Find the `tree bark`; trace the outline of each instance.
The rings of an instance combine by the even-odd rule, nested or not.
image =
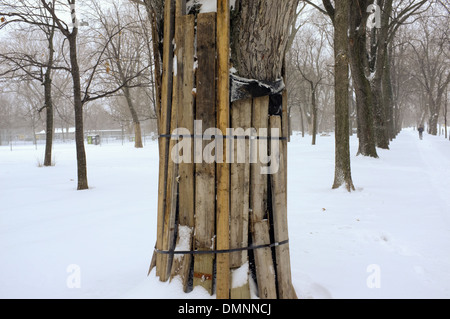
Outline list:
[[[363,0],[358,3],[352,1],[350,5],[350,28],[349,32],[350,36],[349,42],[350,50],[350,61],[353,83],[355,88],[357,111],[358,130],[359,144],[358,155],[378,158],[375,141],[373,126],[373,97],[369,81],[366,76],[366,71],[368,64],[366,52],[366,25],[368,14],[365,12],[369,2],[368,0]]]
[[[383,80],[385,77],[386,71],[386,64],[389,63],[388,46],[388,41],[390,18],[392,11],[392,6],[393,0],[386,0],[384,3],[381,15],[381,29],[373,29],[372,36],[372,60],[375,74],[372,81],[372,89],[374,100],[375,139],[378,147],[384,149],[389,149],[389,138],[387,121],[389,109],[388,109],[389,105],[386,105],[388,92],[383,89]]]
[[[232,19],[232,60],[236,69],[241,77],[267,81],[273,81],[281,78],[286,49],[288,44],[290,28],[295,17],[298,0],[290,0],[268,1],[257,0],[253,1],[241,1],[237,0]]]
[[[89,189],[87,177],[87,165],[85,148],[84,143],[84,134],[83,111],[83,106],[81,94],[81,81],[77,50],[77,39],[78,29],[74,28],[73,32],[67,37],[68,39],[70,50],[71,73],[73,82],[74,105],[75,115],[75,135],[77,159],[78,190],[85,190]]]
[[[334,31],[335,71],[335,137],[336,141],[335,160],[335,175],[333,189],[336,189],[344,185],[349,192],[355,189],[351,175],[350,155],[349,134],[349,100],[348,96],[349,88],[349,69],[348,46],[348,38],[347,36],[349,12],[349,0],[336,1],[334,20],[335,33]]]

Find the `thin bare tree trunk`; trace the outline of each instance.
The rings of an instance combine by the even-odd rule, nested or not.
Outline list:
[[[315,89],[312,89],[311,97],[312,107],[312,145],[316,145],[316,141],[318,129],[318,112],[316,100],[316,93]]]
[[[447,121],[448,107],[448,102],[447,98],[448,94],[446,89],[444,107],[444,118],[445,134],[445,139],[447,139],[448,135]]]
[[[84,134],[83,111],[83,105],[81,95],[81,83],[80,72],[77,53],[77,29],[75,28],[73,32],[67,37],[69,42],[70,52],[71,72],[73,83],[74,104],[75,114],[75,135],[77,159],[78,185],[77,190],[85,190],[89,189],[87,177],[87,165],[85,148],[84,143]]]
[[[300,105],[300,110],[301,124],[302,136],[304,139],[305,135],[305,131],[304,118],[303,109]]]
[[[48,167],[52,165],[52,149],[54,130],[54,113],[52,97],[52,82],[50,76],[50,69],[47,70],[45,77],[44,88],[45,92],[44,96],[45,96],[46,120],[46,144],[44,160],[44,166]]]
[[[132,101],[130,89],[126,86],[125,86],[122,91],[123,91],[129,109],[132,117],[134,129],[135,137],[135,148],[143,148],[142,135],[140,122],[139,117],[134,106],[133,99]]]
[[[54,47],[53,42],[55,27],[53,27],[50,31],[48,40],[49,46],[49,56],[47,68],[46,72],[44,76],[44,94],[46,113],[46,145],[44,161],[44,166],[48,167],[52,165],[52,152],[54,129],[54,113],[52,95],[52,69],[54,58]]]

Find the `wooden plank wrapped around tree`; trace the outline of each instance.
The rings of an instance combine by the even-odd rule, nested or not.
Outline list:
[[[162,136],[170,134],[170,124],[172,104],[173,72],[173,44],[172,40],[174,35],[174,0],[165,0],[164,17],[164,30],[163,57],[162,83],[161,92],[161,108],[159,132]],[[164,223],[166,203],[167,177],[169,157],[169,140],[166,136],[159,139],[159,171],[158,194],[157,229],[156,249],[163,250],[163,243]],[[154,265],[156,267],[156,274],[161,279],[163,259],[163,255],[157,253],[155,259],[154,257],[149,273]]]
[[[252,99],[248,99],[234,102],[231,109],[232,119],[232,128],[240,130],[234,132],[238,138],[233,142],[233,160],[230,170],[231,170],[230,237],[230,244],[231,248],[243,248],[248,247],[249,223],[250,160],[249,151],[249,139],[245,137],[248,129],[251,129],[251,121]],[[248,251],[239,251],[230,253],[230,266],[232,270],[232,284],[233,282],[233,276],[241,276],[241,272],[246,269],[237,270],[242,267],[248,268]],[[248,278],[243,285],[236,287],[232,285],[231,290],[231,299],[250,299],[250,293]]]
[[[217,77],[218,81],[217,86],[217,128],[225,135],[230,123],[229,75],[230,39],[230,0],[217,0],[217,46],[218,68]],[[227,162],[226,143],[223,143],[223,155],[224,159],[223,163],[217,163],[217,218],[216,222],[217,236],[217,249],[222,250],[229,250],[229,202],[230,176],[229,165]],[[217,254],[216,269],[217,273],[216,280],[216,295],[218,299],[229,299],[230,295],[230,274],[229,253]]]
[[[195,18],[192,14],[176,17],[176,28],[175,35],[177,67],[177,101],[180,101],[178,115],[178,127],[186,129],[190,132],[194,132],[194,100],[192,92],[194,85],[194,23]],[[194,144],[190,141],[190,149],[183,148],[183,151],[191,155],[188,162],[183,161],[179,163],[178,174],[178,186],[179,190],[178,199],[178,220],[177,243],[184,250],[192,248],[192,238],[194,226],[194,164],[192,159]],[[184,290],[187,291],[188,285],[189,273],[191,262],[191,255],[180,255],[175,257],[172,269],[172,277],[180,275],[183,282]]]
[[[216,13],[205,13],[197,15],[197,56],[198,60],[196,102],[196,120],[201,121],[202,131],[198,126],[193,133],[198,136],[203,134],[202,130],[215,127],[216,123],[216,84]],[[200,138],[195,138],[195,189],[195,225],[194,250],[215,250],[215,245],[214,241],[215,233],[215,203],[216,199],[215,184],[215,163],[206,163],[203,158],[203,150],[206,145],[215,141],[204,141]],[[194,255],[194,275],[193,282],[194,286],[203,286],[212,296],[213,292],[214,258],[214,254]]]
[[[268,219],[268,195],[267,191],[268,181],[267,176],[261,172],[262,164],[260,155],[265,152],[267,154],[268,149],[260,149],[261,145],[267,143],[267,139],[259,139],[258,154],[254,154],[255,148],[252,146],[251,163],[250,198],[251,216],[251,228],[253,245],[270,245],[271,243],[269,231],[270,227]],[[262,299],[277,299],[275,276],[275,268],[274,268],[271,248],[266,248],[254,249],[254,254],[259,297]],[[268,129],[269,96],[253,99],[252,120],[252,126],[261,135],[261,129]]]
[[[287,140],[282,139],[277,142],[278,137],[286,138],[282,133],[282,125],[280,116],[269,116],[269,122],[272,133],[273,128],[280,133],[271,135],[271,158],[278,163],[270,163],[274,168],[270,175],[272,203],[272,210],[274,233],[274,241],[277,243],[285,243],[275,247],[278,295],[279,299],[298,299],[292,284],[291,275],[289,244],[284,242],[289,241],[288,230],[287,207],[287,200],[286,160]]]

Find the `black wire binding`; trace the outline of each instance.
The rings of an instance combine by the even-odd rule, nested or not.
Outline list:
[[[253,246],[255,245],[253,245],[248,247],[231,249],[225,250],[218,250],[210,251],[212,250],[198,251],[200,250],[192,251],[184,251],[166,250],[168,251],[159,250],[155,248],[155,252],[160,254],[167,255],[194,255],[217,254],[223,254],[235,252],[254,250],[258,249],[267,248],[271,248],[276,247],[290,243],[289,242],[289,240],[279,242],[270,244]]]
[[[158,138],[171,138],[175,139],[184,138],[193,138],[193,139],[197,138],[202,139],[206,137],[212,139],[221,139],[219,138],[226,139],[232,139],[239,140],[237,139],[256,140],[279,140],[283,141],[288,139],[286,137],[282,137],[262,136],[247,136],[249,135],[241,136],[235,136],[219,135],[217,136],[213,135],[209,136],[193,135],[182,135],[162,134],[158,136],[160,137]]]

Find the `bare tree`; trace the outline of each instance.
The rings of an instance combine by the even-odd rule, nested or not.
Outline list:
[[[115,3],[107,12],[103,12],[102,8],[94,2],[97,18],[101,26],[100,34],[104,34],[108,40],[113,34],[120,30],[119,34],[112,40],[107,43],[105,57],[107,58],[105,80],[111,79],[114,83],[113,86],[122,86],[121,91],[127,103],[129,111],[133,123],[135,135],[135,148],[143,148],[141,128],[141,116],[138,111],[138,88],[144,90],[148,89],[153,94],[153,87],[152,70],[153,64],[149,55],[151,52],[150,38],[142,30],[149,26],[146,22],[139,18],[134,6],[127,4],[123,7],[118,7]],[[154,101],[146,99],[148,105],[154,105]],[[152,118],[152,115],[147,114],[145,118]]]
[[[318,98],[319,88],[322,84],[327,74],[326,66],[327,60],[325,43],[326,45],[326,35],[320,29],[317,36],[317,28],[309,29],[304,28],[302,35],[294,45],[292,53],[295,57],[295,65],[297,70],[308,84],[310,96],[310,114],[312,130],[312,145],[316,145],[316,139],[318,131]]]
[[[432,18],[426,15],[422,15],[418,21],[418,25],[417,32],[421,37],[414,37],[409,43],[414,53],[415,57],[414,61],[417,66],[413,75],[420,85],[426,96],[426,102],[429,114],[428,128],[430,134],[437,135],[437,131],[438,121],[443,101],[445,91],[450,82],[448,46],[449,40],[447,30],[441,26],[448,25],[448,16],[443,18]],[[436,6],[430,12],[431,16],[441,9]]]
[[[11,66],[7,72],[17,79],[25,76],[41,83],[44,89],[44,105],[39,110],[39,112],[46,110],[46,146],[44,162],[44,166],[52,166],[52,155],[54,124],[54,112],[52,92],[52,75],[55,65],[55,55],[54,40],[56,27],[51,18],[44,10],[36,10],[32,7],[27,7],[25,3],[17,2],[5,2],[0,5],[0,15],[10,16],[13,20],[9,20],[0,25],[0,29],[12,23],[19,23],[27,25],[29,30],[39,30],[45,37],[47,49],[43,59],[35,52],[17,51],[1,54],[0,59]],[[51,5],[55,5],[56,0],[52,0]]]
[[[87,169],[86,154],[84,144],[83,106],[88,102],[104,98],[121,90],[126,83],[111,90],[106,89],[104,90],[95,85],[95,81],[98,69],[104,62],[104,56],[107,46],[111,40],[122,31],[118,30],[108,38],[104,46],[90,55],[91,66],[86,70],[81,71],[78,51],[79,47],[78,41],[80,24],[77,17],[76,0],[56,1],[54,5],[43,0],[41,0],[39,5],[37,5],[37,9],[44,8],[52,18],[52,22],[65,38],[69,48],[69,57],[68,61],[73,87],[73,103],[75,114],[75,138],[77,154],[78,190],[84,190],[88,189]],[[71,24],[66,23],[59,15],[62,12],[71,13]],[[82,76],[84,80],[84,86],[82,82]],[[33,4],[28,4],[33,8]]]

